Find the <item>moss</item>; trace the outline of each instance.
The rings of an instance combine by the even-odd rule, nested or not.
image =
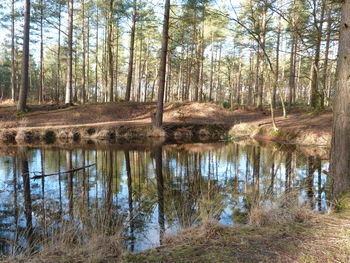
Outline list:
[[[300,262],[311,263],[312,263],[316,262],[314,257],[310,255],[302,253],[301,254],[299,257]]]
[[[345,191],[338,195],[337,197],[337,201],[335,206],[334,207],[336,213],[341,214],[349,214],[350,216],[350,193],[346,191]]]

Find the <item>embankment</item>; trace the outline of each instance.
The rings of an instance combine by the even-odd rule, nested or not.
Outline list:
[[[36,106],[31,106],[31,110],[27,113],[18,115],[14,106],[0,106],[0,140],[4,143],[18,143],[16,144],[43,142],[48,143],[57,142],[68,143],[81,140],[108,140],[140,142],[153,138],[164,138],[168,140],[189,142],[190,141],[211,141],[231,138],[235,139],[244,138],[249,138],[305,145],[330,146],[331,134],[332,112],[315,113],[305,113],[306,109],[297,109],[289,115],[287,119],[283,118],[280,111],[276,111],[276,120],[278,131],[272,129],[269,112],[259,111],[247,107],[234,110],[224,109],[216,104],[204,103],[170,103],[165,106],[163,129],[154,129],[151,124],[151,116],[155,110],[155,103],[123,103],[93,104],[73,106],[48,105]]]

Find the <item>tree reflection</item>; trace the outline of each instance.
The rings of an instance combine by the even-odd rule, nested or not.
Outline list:
[[[163,243],[165,230],[190,227],[207,219],[217,219],[222,223],[243,222],[251,207],[262,201],[278,198],[284,193],[297,189],[302,194],[306,194],[307,200],[314,209],[323,210],[324,198],[323,194],[325,187],[322,172],[322,160],[314,156],[299,156],[294,150],[286,147],[286,151],[246,144],[228,144],[216,145],[156,145],[149,151],[131,151],[126,147],[121,150],[109,148],[97,149],[47,149],[39,151],[35,149],[23,149],[17,152],[18,160],[11,158],[7,166],[12,167],[10,176],[12,185],[9,189],[0,189],[0,196],[10,196],[13,218],[8,219],[10,215],[3,213],[2,223],[13,222],[12,228],[25,230],[28,247],[33,245],[33,233],[43,233],[48,236],[64,222],[69,221],[84,228],[92,226],[99,230],[98,225],[91,225],[90,219],[98,219],[98,215],[103,215],[108,221],[108,230],[117,224],[115,219],[121,216],[130,218],[125,233],[128,237],[130,250],[138,250],[144,233],[147,238],[153,222],[157,222],[159,233],[159,242]],[[45,177],[30,183],[29,163],[34,171],[45,173],[57,173],[57,175]],[[14,235],[11,241],[14,245],[8,245],[7,253],[16,252],[16,245],[24,243],[20,235]],[[96,162],[94,167],[76,172],[64,172]],[[22,177],[24,202],[20,202],[22,192],[18,193]],[[25,219],[26,226],[21,226],[21,217]],[[5,226],[0,231],[5,237]]]
[[[32,213],[32,208],[31,189],[30,178],[28,160],[27,154],[25,149],[21,149],[20,154],[21,165],[21,169],[23,181],[23,188],[25,204],[25,209],[26,227],[25,231],[27,235],[28,245],[28,251],[31,252],[33,248],[34,244],[33,230]]]
[[[165,226],[164,205],[164,188],[163,171],[162,150],[162,146],[156,146],[154,150],[154,155],[156,166],[156,177],[157,183],[158,203],[158,220],[160,232],[160,244],[162,244],[165,231]]]

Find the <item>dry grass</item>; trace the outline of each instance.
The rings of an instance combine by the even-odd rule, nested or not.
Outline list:
[[[95,263],[100,262],[115,262],[122,257],[124,249],[123,231],[124,229],[121,218],[114,218],[100,214],[87,216],[83,219],[84,223],[77,224],[65,223],[60,227],[55,229],[47,239],[36,242],[42,244],[40,251],[34,254],[27,251],[22,251],[20,255],[9,257],[3,262],[10,263],[44,263],[48,262],[52,263],[81,262]]]
[[[219,232],[223,229],[223,226],[219,226],[221,225],[216,220],[212,219],[206,219],[200,226],[196,226],[184,229],[179,231],[178,233],[174,235],[166,234],[164,237],[164,243],[165,245],[174,244],[181,242],[183,244],[188,244],[197,240],[206,241],[210,240],[212,238]]]
[[[40,136],[31,131],[23,129],[18,129],[17,132],[15,139],[18,142],[23,142],[27,143],[32,142],[32,141],[40,138]]]
[[[177,235],[165,236],[163,246],[136,254],[126,254],[123,262],[211,262],[216,263],[231,262],[274,262],[301,263],[350,262],[350,233],[348,229],[350,222],[350,214],[343,210],[341,214],[320,214],[312,212],[307,206],[299,203],[292,193],[276,201],[273,205],[262,202],[257,206],[252,208],[249,218],[250,224],[240,225],[229,227],[220,226],[217,222],[212,220],[206,221],[201,225],[180,231]]]
[[[309,206],[299,203],[295,195],[289,194],[276,201],[267,203],[262,201],[250,209],[248,221],[250,225],[255,226],[270,226],[278,224],[280,225],[284,224],[295,223],[304,223],[309,222],[315,217],[315,213],[311,210]]]
[[[161,138],[166,137],[166,131],[165,133],[164,129],[157,127],[153,127],[148,131],[147,136],[150,137],[157,138]]]
[[[193,132],[190,130],[186,128],[178,128],[180,129],[176,129],[173,134],[173,137],[178,140],[187,139],[191,139],[193,136]]]

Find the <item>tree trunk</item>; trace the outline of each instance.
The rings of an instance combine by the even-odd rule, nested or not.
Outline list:
[[[44,57],[43,42],[43,25],[44,13],[43,15],[44,9],[43,4],[43,0],[40,0],[40,80],[38,92],[38,100],[39,104],[41,104],[43,100],[43,94],[44,80],[43,61]]]
[[[350,71],[350,59],[349,55],[350,51],[350,1],[344,1],[342,7],[342,19],[340,25],[339,52],[338,58],[336,82],[336,92],[334,101],[333,116],[332,141],[331,156],[331,173],[333,180],[333,197],[336,197],[344,191],[350,191],[350,135],[350,107],[349,103],[350,99],[350,81],[349,77]]]
[[[204,35],[204,22],[202,23],[201,40],[201,53],[200,72],[200,92],[199,97],[200,101],[203,101],[203,95],[204,77],[204,61],[205,57],[204,54],[205,50]]]
[[[243,62],[242,61],[242,50],[240,46],[239,51],[239,66],[238,73],[237,86],[236,101],[237,105],[240,105],[241,103],[241,95],[242,73]]]
[[[260,51],[259,55],[261,56],[260,61],[259,61],[261,65],[259,67],[261,71],[259,75],[258,76],[259,80],[258,91],[258,100],[257,105],[260,110],[264,109],[263,108],[263,104],[264,84],[264,77],[265,53],[267,25],[267,16],[268,4],[267,0],[264,0],[264,4],[262,14],[262,18],[261,35],[260,39],[261,43],[259,46]]]
[[[210,73],[210,80],[209,95],[208,100],[211,101],[212,99],[213,83],[214,67],[214,41],[213,30],[211,33],[211,56]]]
[[[289,79],[289,95],[288,106],[289,110],[291,109],[293,102],[293,94],[295,90],[295,81],[296,65],[295,56],[296,50],[296,46],[297,38],[296,33],[293,32],[293,34],[291,44],[290,63],[290,69],[289,74],[290,72]]]
[[[114,96],[113,87],[114,83],[113,72],[113,66],[114,68],[113,61],[112,45],[113,25],[113,20],[112,22],[113,16],[113,12],[114,0],[110,0],[109,12],[108,27],[107,47],[108,51],[108,57],[109,77],[109,102],[113,102]]]
[[[131,88],[133,71],[134,53],[135,36],[136,20],[136,0],[134,0],[133,4],[132,19],[131,35],[130,40],[129,62],[128,74],[127,78],[127,82],[125,98],[126,101],[130,101]]]
[[[317,39],[315,52],[315,56],[313,64],[312,72],[311,85],[311,105],[314,109],[319,108],[317,109],[322,109],[324,105],[322,105],[322,97],[320,92],[318,83],[319,81],[319,65],[321,48],[323,23],[325,10],[325,1],[327,0],[322,0],[321,7],[321,15],[319,23],[317,29]],[[316,20],[316,16],[314,19]],[[316,21],[315,24],[317,24]]]
[[[116,45],[115,58],[115,78],[115,99],[117,102],[118,98],[118,90],[119,72],[119,37],[120,39],[119,30],[119,23],[117,19],[116,27],[116,31],[115,29],[116,35],[116,42],[115,47]]]
[[[57,59],[57,67],[56,86],[56,103],[59,103],[60,95],[61,77],[61,63],[60,59],[61,51],[61,12],[62,6],[60,1],[59,0],[58,17],[58,36]]]
[[[30,26],[30,0],[26,0],[25,2],[24,11],[24,28],[23,47],[23,51],[22,72],[22,81],[19,94],[18,111],[23,113],[26,109],[27,97],[29,89],[29,48]]]
[[[85,98],[88,102],[89,101],[90,95],[90,13],[88,8],[87,19],[87,35],[86,39],[87,43],[86,52],[86,58],[87,64],[86,69],[87,67],[86,74],[86,81]]]
[[[11,22],[11,96],[12,102],[15,102],[16,96],[16,91],[15,87],[16,83],[15,72],[15,12],[14,8],[15,0],[12,0]]]
[[[155,122],[155,126],[157,127],[161,127],[163,122],[163,110],[164,96],[164,92],[166,77],[166,66],[167,62],[168,44],[169,22],[170,4],[170,0],[165,0],[164,20],[163,25],[162,42],[161,57],[159,73],[159,80],[158,99],[156,117]]]
[[[330,43],[331,35],[332,27],[331,29],[332,23],[332,15],[333,3],[331,0],[328,6],[327,19],[326,39],[325,56],[325,58],[323,70],[323,75],[322,84],[323,94],[322,98],[324,99],[326,91],[327,91],[328,68],[329,57]],[[329,101],[327,101],[327,105],[329,105]],[[323,105],[324,103],[324,101],[322,103]]]
[[[82,0],[82,36],[83,52],[82,57],[83,55],[82,68],[82,103],[85,104],[86,100],[86,59],[86,45],[85,26],[85,0]]]
[[[141,35],[140,38],[139,56],[138,74],[138,84],[137,101],[140,102],[141,102],[141,97],[142,79],[142,58],[143,40],[143,36]],[[142,34],[142,23],[141,25],[141,34]]]
[[[72,75],[73,67],[73,47],[72,49],[73,43],[73,0],[68,0],[68,39],[67,44],[68,42],[67,59],[67,77],[65,103],[68,104],[72,104],[72,97],[73,93],[72,91],[73,73]]]
[[[98,7],[96,3],[96,41],[95,58],[95,103],[99,102],[98,101],[98,66],[99,62],[98,58],[99,46],[99,18]]]
[[[272,106],[274,110],[276,107],[276,95],[279,84],[279,67],[280,49],[281,33],[281,18],[279,18],[278,29],[277,36],[277,40],[276,57],[276,61],[275,78],[275,82],[273,87],[272,96]]]

